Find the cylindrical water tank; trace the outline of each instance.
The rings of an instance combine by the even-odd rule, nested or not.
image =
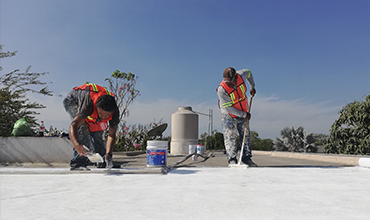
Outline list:
[[[171,123],[172,121],[171,130],[171,136],[170,153],[173,155],[188,154],[189,150],[189,145],[198,145],[198,127],[199,115],[193,112],[191,107],[180,107],[177,112],[173,113],[171,117]]]

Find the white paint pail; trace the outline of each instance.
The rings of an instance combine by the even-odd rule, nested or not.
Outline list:
[[[166,166],[167,159],[167,155],[168,141],[147,141],[147,167],[162,167]]]
[[[197,149],[197,145],[189,145],[189,154],[191,154],[195,153],[196,149]]]
[[[203,155],[205,151],[205,149],[204,145],[202,145],[198,144],[197,147],[197,154]]]
[[[192,157],[193,162],[194,161],[197,161],[197,155],[195,154],[193,153],[196,153],[197,147],[197,145],[189,145],[189,154],[194,154]]]

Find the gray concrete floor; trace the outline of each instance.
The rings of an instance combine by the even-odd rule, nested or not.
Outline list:
[[[184,162],[183,166],[172,170],[166,175],[162,175],[159,168],[146,168],[146,155],[129,156],[122,154],[115,156],[117,162],[121,163],[123,169],[114,169],[122,172],[107,172],[103,169],[93,168],[92,172],[70,172],[67,164],[53,164],[53,166],[40,164],[22,164],[0,167],[0,219],[116,219],[283,219],[368,219],[370,215],[369,203],[370,205],[370,169],[357,166],[351,166],[339,160],[334,162],[312,160],[290,157],[284,157],[263,153],[255,152],[253,159],[260,167],[244,169],[233,169],[227,168],[225,155],[217,151],[214,157],[204,162],[202,160],[194,161],[190,159]],[[171,165],[183,158],[182,156],[169,156],[166,164]]]

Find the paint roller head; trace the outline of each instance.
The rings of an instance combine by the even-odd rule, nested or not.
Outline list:
[[[242,164],[229,164],[229,166],[227,167],[232,168],[243,169],[247,169],[248,167],[248,165]]]
[[[92,154],[94,153],[90,153],[86,155],[90,161],[91,162],[93,163],[104,162],[104,160],[102,156],[100,154],[96,153]]]

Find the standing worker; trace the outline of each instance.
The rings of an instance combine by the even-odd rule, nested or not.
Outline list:
[[[88,170],[87,166],[90,162],[87,157],[87,153],[98,153],[105,158],[105,163],[97,164],[100,168],[104,167],[111,168],[113,167],[112,154],[115,142],[116,142],[116,133],[119,122],[119,111],[113,94],[103,87],[95,84],[86,84],[75,88],[69,92],[63,103],[65,109],[72,119],[69,129],[69,133],[70,139],[74,147],[74,153],[73,158],[70,163],[71,170]],[[106,146],[104,148],[103,133],[108,127],[108,137],[106,142]],[[89,150],[85,150],[83,145],[85,145]]]
[[[221,121],[223,129],[224,141],[227,159],[229,164],[237,164],[237,151],[238,153],[237,138],[239,134],[240,142],[242,145],[244,133],[244,129],[246,125],[247,119],[250,119],[251,115],[248,111],[248,103],[246,82],[247,80],[250,87],[250,95],[253,96],[256,94],[255,85],[252,74],[248,69],[245,69],[237,71],[231,67],[227,67],[223,73],[223,80],[217,89],[217,93],[219,100],[219,106],[221,110]],[[250,138],[250,129],[248,128],[244,145],[245,146],[243,152],[241,152],[242,156],[242,162],[247,165],[253,167],[257,166],[251,159],[252,156]]]

